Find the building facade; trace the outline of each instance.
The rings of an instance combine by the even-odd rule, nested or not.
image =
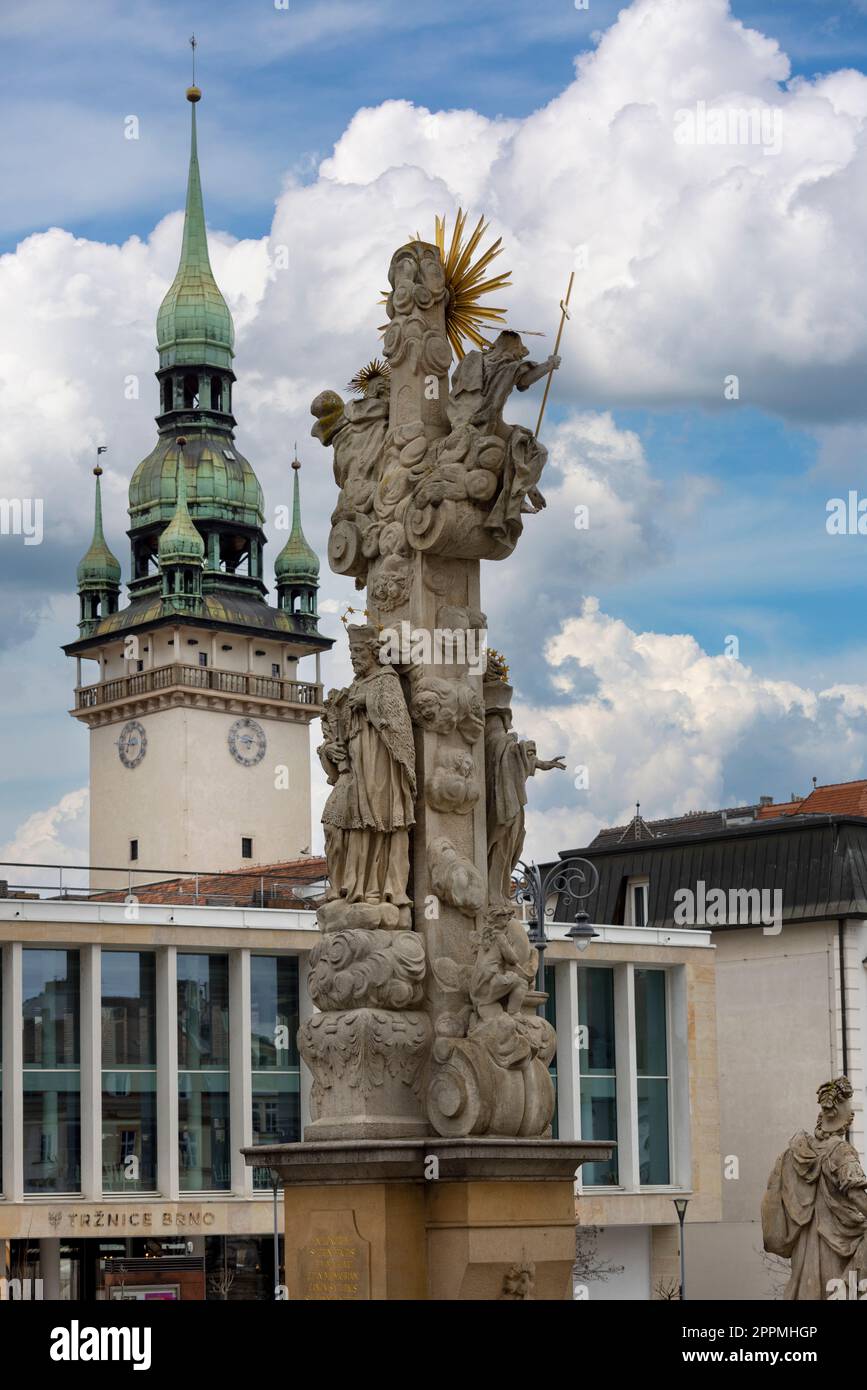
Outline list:
[[[713,1299],[776,1299],[788,1280],[788,1263],[763,1253],[761,1203],[774,1161],[798,1130],[811,1129],[817,1113],[816,1088],[843,1073],[853,1082],[855,1113],[850,1140],[863,1156],[866,1151],[867,1075],[864,1052],[867,1012],[867,781],[815,788],[811,796],[776,805],[767,797],[755,804],[645,823],[638,814],[630,825],[605,830],[582,853],[595,864],[601,877],[588,911],[609,921],[643,921],[663,934],[698,929],[709,932],[715,958],[720,1132],[719,1168],[722,1220],[706,1222],[691,1204],[686,1225],[687,1280],[690,1297]]]
[[[322,860],[281,866],[278,891],[269,875],[215,879],[151,886],[137,902],[0,898],[2,957],[2,1182],[0,1244],[7,1278],[42,1279],[45,1298],[156,1297],[274,1297],[273,1209],[270,1173],[244,1166],[242,1147],[299,1139],[310,1112],[310,1077],[296,1052],[295,1031],[313,1009],[306,988],[306,955],[319,936],[314,912],[285,905],[285,878],[320,876]],[[550,1015],[558,1030],[556,1131],[559,1137],[616,1138],[616,1157],[579,1174],[575,1215],[584,1230],[575,1290],[577,1298],[662,1297],[678,1275],[674,1196],[690,1194],[694,1212],[713,1222],[719,1213],[713,954],[707,932],[661,933],[654,928],[609,926],[582,953],[554,926],[545,969]]]

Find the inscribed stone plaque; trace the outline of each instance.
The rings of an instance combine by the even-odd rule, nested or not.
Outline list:
[[[313,1211],[309,1219],[308,1234],[298,1256],[300,1293],[303,1300],[358,1301],[370,1299],[369,1243],[358,1235],[353,1210]]]

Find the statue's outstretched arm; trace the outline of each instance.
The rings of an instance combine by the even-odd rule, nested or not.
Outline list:
[[[552,355],[541,364],[527,363],[523,370],[517,378],[516,383],[517,389],[523,391],[558,368],[561,362],[559,355]]]

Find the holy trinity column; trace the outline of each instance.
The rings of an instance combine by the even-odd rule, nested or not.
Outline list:
[[[509,882],[523,842],[525,783],[535,771],[563,764],[537,759],[534,743],[518,740],[511,728],[511,689],[504,660],[486,649],[486,619],[481,607],[480,562],[508,560],[522,532],[525,517],[545,506],[538,485],[547,455],[532,430],[503,421],[511,390],[525,390],[559,366],[558,356],[533,364],[518,333],[503,331],[489,344],[477,329],[502,312],[478,308],[478,296],[507,278],[482,283],[481,271],[497,247],[471,264],[482,226],[463,244],[461,217],[449,253],[440,223],[437,244],[414,239],[394,252],[389,268],[382,353],[350,383],[358,398],[346,404],[337,391],[325,390],[313,401],[314,435],[331,448],[338,495],[329,542],[330,566],[366,590],[365,621],[347,627],[354,680],[327,697],[319,755],[332,787],[323,815],[330,887],[318,914],[321,938],[311,954],[310,993],[319,1010],[299,1031],[299,1047],[315,1078],[308,1139],[491,1135],[549,1135],[555,1100],[548,1066],[557,1044],[552,1027],[538,1014],[537,956],[515,911]],[[460,358],[450,380],[454,346]],[[465,336],[476,344],[464,356]]]

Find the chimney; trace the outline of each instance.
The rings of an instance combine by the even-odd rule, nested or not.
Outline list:
[[[760,807],[772,806],[774,804],[773,800],[773,796],[767,795],[762,795],[759,799],[759,803]]]

